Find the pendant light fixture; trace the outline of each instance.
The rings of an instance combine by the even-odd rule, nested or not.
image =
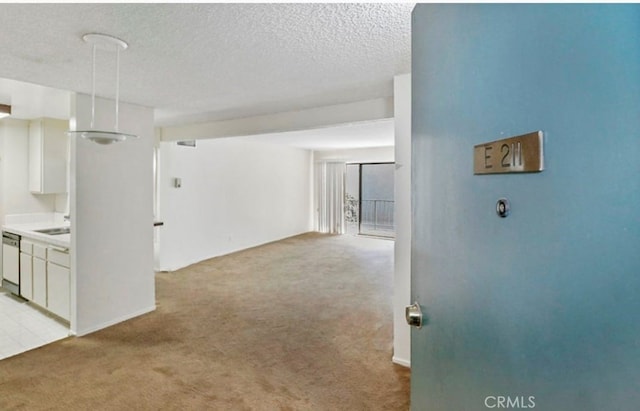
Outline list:
[[[91,117],[90,128],[87,130],[75,130],[69,131],[69,135],[78,135],[83,138],[90,140],[96,143],[104,145],[127,140],[128,139],[137,138],[137,136],[132,134],[123,133],[119,131],[119,69],[120,51],[127,49],[128,45],[125,41],[105,34],[93,33],[89,33],[82,37],[84,41],[92,45],[92,83],[91,106]],[[116,82],[115,97],[115,122],[113,131],[108,131],[95,129],[95,113],[96,75],[96,55],[98,49],[111,51],[115,51],[116,55]]]

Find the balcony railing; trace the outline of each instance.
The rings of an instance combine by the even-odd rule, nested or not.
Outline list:
[[[346,201],[346,217],[347,223],[352,225],[359,223],[359,234],[393,237],[395,236],[394,205],[394,201],[388,200],[362,200],[360,203],[358,200],[350,199]]]

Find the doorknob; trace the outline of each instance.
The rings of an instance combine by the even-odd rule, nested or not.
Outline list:
[[[423,326],[423,316],[421,308],[419,304],[416,302],[413,304],[405,307],[405,315],[406,321],[408,325],[416,327],[419,329]]]

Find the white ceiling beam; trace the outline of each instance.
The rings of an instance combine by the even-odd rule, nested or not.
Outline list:
[[[178,126],[167,126],[161,128],[161,141],[171,141],[230,137],[303,130],[320,128],[374,120],[393,118],[393,97],[382,98],[351,103],[327,106],[295,111],[271,114],[252,117],[203,123]]]

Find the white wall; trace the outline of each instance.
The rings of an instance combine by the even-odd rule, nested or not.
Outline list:
[[[329,150],[322,150],[314,151],[314,159],[316,162],[327,161],[343,161],[347,163],[364,163],[387,162],[394,162],[395,158],[394,146],[389,147],[359,148],[355,149]]]
[[[71,197],[70,206],[72,230],[71,243],[72,273],[71,312],[71,329],[78,335],[86,334],[155,309],[155,283],[153,265],[153,170],[152,164],[154,144],[153,109],[120,103],[120,130],[139,135],[138,139],[104,146],[76,137],[71,138]],[[78,130],[89,128],[91,105],[89,95],[77,95],[72,100],[72,124]],[[112,130],[114,122],[112,101],[96,99],[96,128]]]
[[[66,195],[46,194],[48,195],[32,194],[29,190],[29,124],[28,120],[8,119],[3,119],[0,124],[0,221],[8,214],[16,214],[64,212],[66,208]]]
[[[396,167],[395,182],[395,220],[396,224],[394,290],[394,350],[393,361],[399,364],[410,366],[411,343],[410,334],[410,329],[405,320],[405,306],[411,304],[411,162],[411,74],[405,74],[394,77],[395,156]]]
[[[165,223],[159,230],[159,248],[157,270],[174,270],[202,260],[310,231],[312,214],[310,198],[311,164],[311,151],[264,143],[246,142],[232,138],[221,139],[197,140],[197,148],[179,146],[174,142],[162,142],[160,146],[159,191],[160,202],[159,219]],[[182,188],[173,187],[174,178],[182,178]]]

